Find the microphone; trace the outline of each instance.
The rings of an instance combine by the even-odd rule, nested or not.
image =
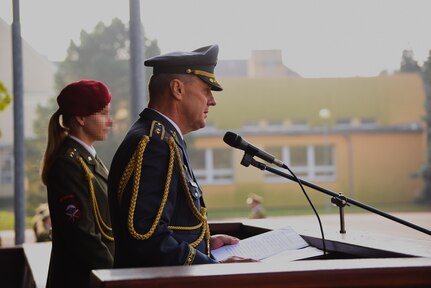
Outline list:
[[[254,146],[246,141],[240,136],[232,132],[228,131],[229,132],[226,132],[223,138],[223,141],[227,144],[235,148],[237,148],[243,150],[252,156],[255,156],[260,158],[269,163],[274,164],[280,167],[285,168],[286,166],[283,162],[277,159],[272,155],[263,150],[259,149],[259,148]]]

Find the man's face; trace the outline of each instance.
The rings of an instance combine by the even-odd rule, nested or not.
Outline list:
[[[201,128],[205,127],[207,115],[209,111],[209,106],[215,106],[216,102],[212,94],[212,91],[209,85],[196,76],[192,76],[189,80],[185,82],[185,96],[182,102],[182,116],[184,127],[184,131],[181,131],[185,134],[189,132],[197,130]]]

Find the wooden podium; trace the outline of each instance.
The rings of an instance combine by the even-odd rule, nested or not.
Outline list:
[[[326,238],[327,255],[281,263],[246,263],[159,267],[125,269],[93,270],[91,287],[123,287],[143,287],[147,288],[158,287],[203,287],[207,288],[234,287],[308,287],[409,287],[431,287],[431,242],[427,240],[401,239],[386,238],[378,235],[351,235],[329,234]],[[269,221],[260,227],[241,223],[210,223],[212,235],[222,233],[232,235],[242,239],[278,228]],[[314,235],[307,235],[299,233],[311,246],[322,249],[322,240]]]

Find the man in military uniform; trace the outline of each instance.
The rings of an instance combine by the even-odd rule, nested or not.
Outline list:
[[[149,84],[149,104],[131,128],[113,158],[108,183],[108,190],[112,223],[116,246],[115,248],[114,267],[140,267],[218,263],[211,255],[211,250],[224,245],[238,243],[239,239],[225,235],[210,235],[202,193],[191,168],[183,135],[204,127],[209,108],[217,104],[211,91],[221,91],[222,87],[215,78],[214,71],[217,62],[218,46],[214,45],[200,48],[191,52],[175,52],[154,57],[145,61],[145,65],[153,68],[153,75]],[[231,256],[226,262],[243,262],[254,260]]]

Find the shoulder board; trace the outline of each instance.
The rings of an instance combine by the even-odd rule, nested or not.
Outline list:
[[[68,157],[78,159],[79,157],[79,153],[76,148],[70,148],[66,151],[65,156]]]
[[[82,157],[87,164],[94,164],[96,160],[91,156],[90,155],[86,157],[85,156],[80,154],[78,150],[75,148],[70,148],[66,151],[65,155],[66,157],[74,159],[78,161],[79,161],[80,157]]]
[[[154,120],[151,124],[150,134],[149,137],[156,137],[162,139],[162,140],[165,139],[165,129],[164,125],[161,122]]]

